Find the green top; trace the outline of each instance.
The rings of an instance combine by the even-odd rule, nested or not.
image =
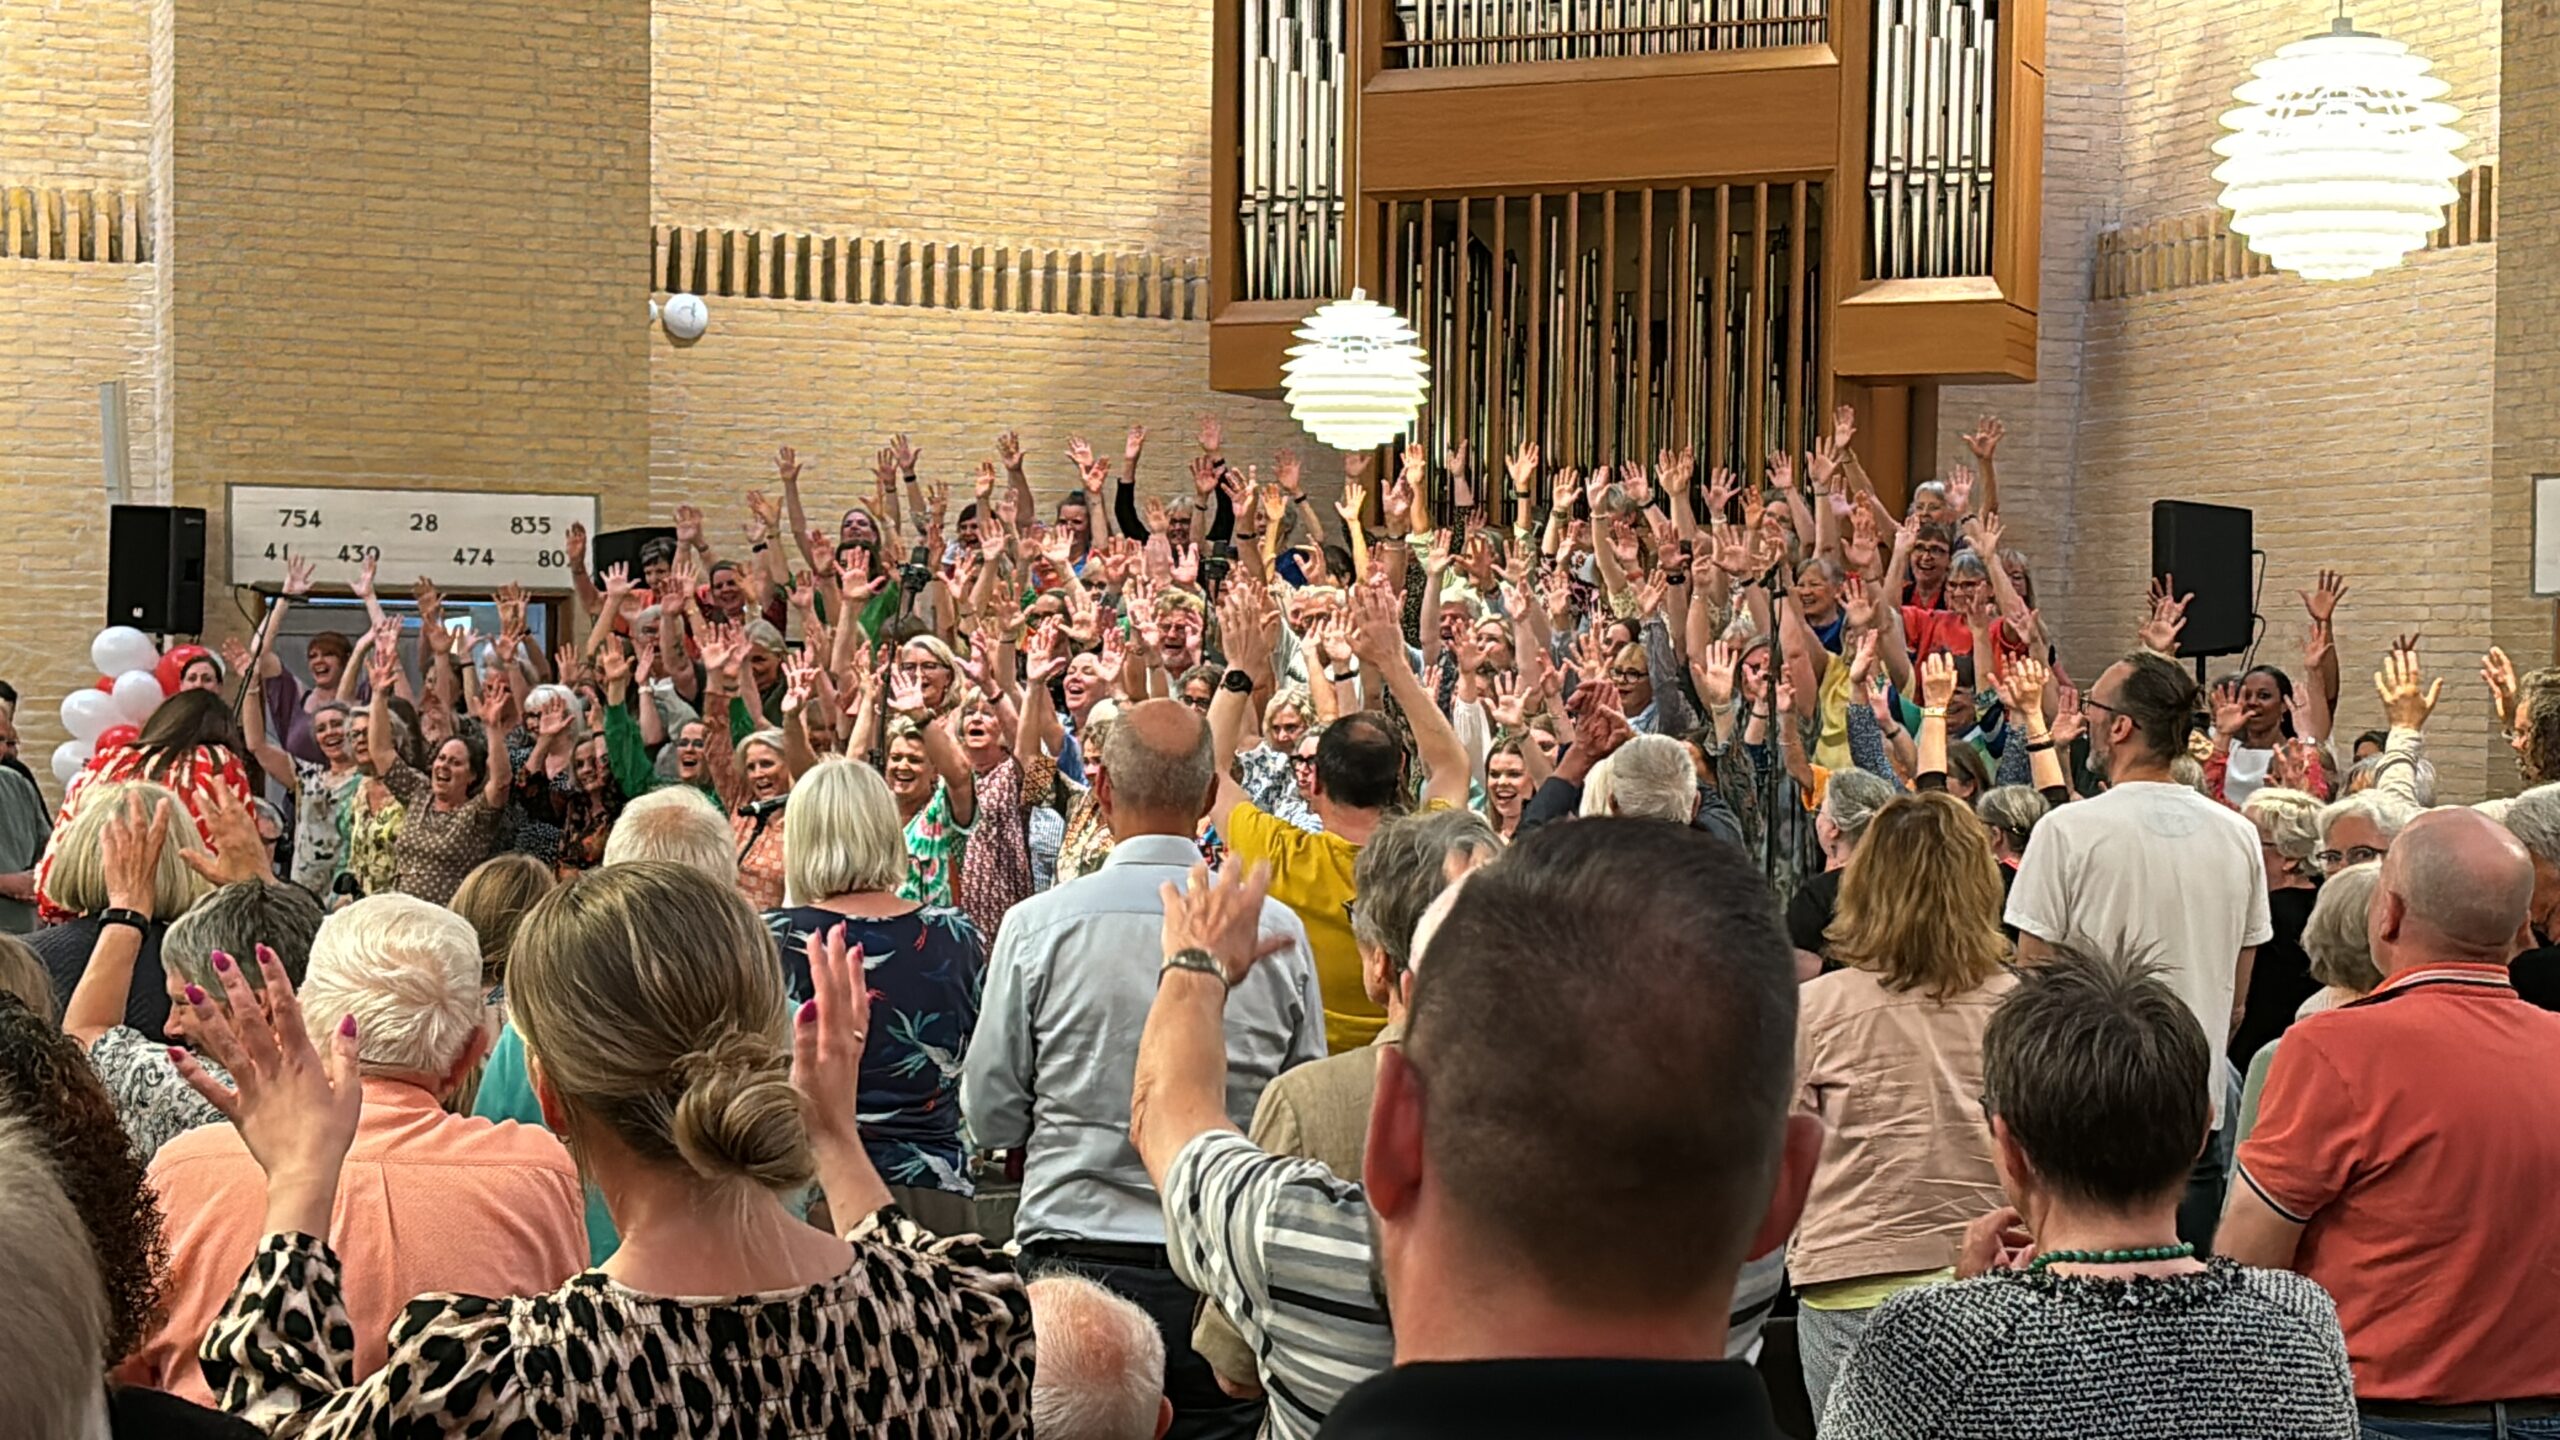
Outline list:
[[[604,728],[609,766],[626,799],[633,799],[664,785],[637,724],[626,706],[607,704],[604,713]],[[743,705],[733,698],[731,720],[733,738],[745,722]],[[694,782],[696,788],[717,801],[716,793],[708,781]]]
[[[925,807],[905,826],[905,837],[910,859],[909,869],[897,892],[900,898],[948,908],[955,904],[954,887],[970,827],[958,825],[952,821],[947,782],[937,781],[936,789]]]
[[[491,1121],[513,1121],[539,1127],[544,1125],[540,1106],[530,1084],[523,1043],[512,1024],[503,1027],[480,1076],[471,1114]],[[592,1264],[601,1266],[619,1247],[618,1231],[599,1189],[591,1183],[585,1184],[585,1215]]]

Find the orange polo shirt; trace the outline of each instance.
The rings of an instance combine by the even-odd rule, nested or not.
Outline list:
[[[450,1114],[422,1087],[401,1081],[368,1077],[359,1127],[344,1166],[327,1239],[343,1263],[344,1301],[356,1332],[355,1381],[385,1364],[389,1329],[409,1300],[425,1293],[454,1292],[492,1297],[548,1293],[588,1265],[582,1191],[576,1167],[559,1139],[539,1128]],[[217,1124],[189,1131],[159,1149],[147,1174],[162,1203],[170,1261],[163,1325],[117,1372],[116,1379],[213,1404],[196,1356],[205,1333],[229,1303],[264,1234],[265,1175],[230,1124]]]
[[[2336,1302],[2360,1399],[2452,1406],[2560,1395],[2560,1228],[2549,1219],[2560,1180],[2560,1014],[2541,1010],[2516,995],[2504,966],[2451,963],[2402,970],[2367,998],[2294,1024],[2277,1047],[2254,1132],[2237,1148],[2238,1177],[2280,1213],[2305,1225],[2293,1268],[2328,1291]]]

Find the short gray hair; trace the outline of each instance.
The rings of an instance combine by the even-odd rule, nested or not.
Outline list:
[[[2040,792],[2026,785],[2011,784],[1988,789],[1976,800],[1975,809],[1978,817],[1998,836],[2014,843],[2015,848],[2023,850],[2036,827],[2050,810],[2050,803]],[[1835,776],[1832,784],[1837,785],[1841,777]]]
[[[837,895],[894,891],[908,875],[909,856],[896,802],[884,779],[868,763],[831,756],[801,775],[794,784],[785,814],[784,843],[785,903],[805,906]]]
[[[1697,811],[1698,784],[1695,763],[1687,744],[1668,736],[1642,734],[1626,742],[1609,757],[1611,765],[1606,797],[1616,815],[1629,818],[1659,818],[1686,825]]]
[[[2254,823],[2263,841],[2289,860],[2306,861],[2318,850],[2325,826],[2322,821],[2325,808],[2319,798],[2306,791],[2267,785],[2253,792],[2242,805],[2243,814]]]
[[[297,988],[307,1030],[324,1053],[341,1021],[352,1014],[359,1027],[359,1054],[365,1073],[442,1078],[490,1019],[481,982],[482,960],[477,938],[469,923],[450,910],[412,896],[394,893],[363,898],[330,916],[313,943],[307,975]]]
[[[1177,753],[1147,745],[1137,724],[1114,723],[1102,748],[1102,763],[1118,807],[1156,813],[1197,814],[1218,776],[1209,725],[1200,721],[1193,742]]]
[[[2380,862],[2368,862],[2341,868],[2324,881],[2300,939],[2312,977],[2325,984],[2360,995],[2379,987],[2383,977],[2371,953],[2366,920],[2380,877]]]
[[[569,720],[568,732],[574,741],[583,741],[589,732],[583,705],[576,691],[565,685],[557,683],[546,683],[532,688],[525,696],[522,708],[528,717],[554,704],[564,706]],[[533,728],[529,719],[526,728]]]
[[[1031,1281],[1027,1288],[1040,1350],[1031,1396],[1031,1432],[1046,1440],[1154,1440],[1163,1402],[1165,1341],[1145,1310],[1093,1282],[1071,1274],[1053,1273]]]
[[[1410,967],[1416,925],[1436,897],[1449,886],[1450,861],[1500,850],[1503,841],[1482,816],[1468,809],[1446,809],[1396,816],[1379,825],[1355,860],[1351,921],[1354,938],[1362,946],[1382,951],[1388,958],[1387,972],[1391,980]]]
[[[0,1235],[0,1261],[13,1281],[11,1302],[0,1314],[0,1405],[13,1417],[12,1428],[26,1435],[81,1435],[105,1432],[105,1394],[99,1371],[112,1316],[87,1223],[66,1193],[35,1128],[21,1119],[0,1117],[0,1206],[10,1218]]]
[[[2547,864],[2560,865],[2560,783],[2547,783],[2527,790],[2514,798],[2500,819],[2536,860]]]
[[[1853,769],[1832,772],[1820,810],[1827,813],[1845,843],[1855,844],[1876,814],[1894,798],[1894,788],[1889,782],[1866,771]]]
[[[642,860],[663,860],[685,865],[726,885],[737,883],[737,859],[731,826],[712,801],[691,785],[667,785],[631,800],[615,820],[608,835],[602,862],[608,866]]]
[[[2418,807],[2397,796],[2376,790],[2367,790],[2331,802],[2320,811],[2317,827],[2319,843],[2324,847],[2334,827],[2342,819],[2361,817],[2371,822],[2387,843],[2395,839],[2421,812]]]
[[[217,950],[238,960],[242,976],[255,988],[263,986],[263,969],[254,962],[255,947],[262,943],[274,952],[284,970],[297,986],[303,983],[313,944],[325,918],[315,897],[298,886],[250,881],[223,886],[206,895],[171,924],[162,941],[162,967],[211,992],[219,987],[209,959]]]

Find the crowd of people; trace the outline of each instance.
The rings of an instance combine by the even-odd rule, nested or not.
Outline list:
[[[792,449],[726,548],[689,504],[636,561],[598,571],[572,531],[570,621],[546,654],[527,594],[501,590],[496,634],[458,637],[426,576],[407,623],[355,572],[370,624],[282,656],[285,614],[319,579],[300,558],[250,636],[179,656],[177,690],[47,803],[0,730],[0,1263],[23,1287],[0,1331],[0,1406],[27,1435],[1162,1436],[2560,1437],[2560,1075],[2560,670],[2481,665],[2525,782],[2515,798],[2447,804],[2424,733],[2444,688],[2404,636],[2373,677],[2386,727],[2338,736],[2340,574],[2303,589],[2303,659],[2202,684],[2177,655],[2187,599],[2163,576],[2138,633],[2084,685],[2071,680],[1998,507],[1996,420],[1965,437],[1976,460],[1891,506],[1856,461],[1848,410],[1809,453],[1767,457],[1765,486],[1671,452],[1586,475],[1518,453],[1347,455],[1337,503],[1319,505],[1294,454],[1234,464],[1206,419],[1182,480],[1143,485],[1144,428],[1112,459],[1072,440],[1073,482],[1043,503],[1018,436],[940,479],[903,435],[878,452],[868,498],[815,526]]]

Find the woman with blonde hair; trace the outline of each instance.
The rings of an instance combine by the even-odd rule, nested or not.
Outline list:
[[[795,1003],[811,994],[805,955],[809,937],[838,932],[867,958],[874,1030],[862,1067],[863,1143],[903,1209],[930,1229],[945,1233],[975,1227],[966,1147],[960,1132],[959,1085],[963,1058],[977,1018],[979,980],[988,954],[982,936],[962,910],[907,898],[910,858],[890,786],[866,763],[831,757],[815,766],[793,786],[792,821],[784,837],[786,904],[765,916],[782,954],[785,986]]]
[[[1007,1260],[969,1240],[935,1241],[900,1215],[866,1153],[855,1114],[869,1015],[861,961],[834,932],[807,945],[810,999],[791,1007],[768,933],[736,891],[673,863],[633,862],[581,875],[546,897],[524,921],[511,962],[511,993],[543,1108],[607,1197],[625,1242],[608,1264],[531,1298],[428,1297],[406,1307],[382,1370],[348,1383],[353,1338],[340,1259],[324,1242],[360,1100],[357,1024],[314,1038],[283,974],[269,975],[270,1008],[251,999],[235,967],[198,1011],[203,1033],[240,1082],[236,1090],[189,1074],[226,1113],[268,1174],[264,1245],[202,1347],[226,1408],[279,1436],[343,1438],[376,1433],[714,1433],[1025,1435],[1033,1341],[1027,1299]],[[806,1225],[785,1202],[815,1175],[842,1221],[840,1236]]]
[[[1844,874],[1837,911],[1827,933],[1830,957],[1843,966],[1802,986],[1797,1040],[1798,1108],[1824,1121],[1824,1145],[1787,1264],[1801,1303],[1798,1332],[1807,1389],[1815,1414],[1874,1308],[1898,1292],[1948,1279],[1968,1222],[2003,1202],[1981,1109],[1983,1036],[2001,999],[2014,987],[2001,921],[2003,889],[1985,829],[1964,801],[1935,790],[1894,799],[1872,818]]]
[[[103,832],[119,817],[146,819],[162,804],[180,808],[182,798],[169,788],[144,781],[105,781],[88,788],[66,824],[54,832],[53,861],[42,880],[44,907],[71,918],[39,929],[25,937],[50,976],[53,998],[51,1018],[59,1022],[97,944],[110,905]],[[147,917],[135,927],[141,943],[122,1010],[123,1024],[153,1043],[165,1043],[169,1005],[159,953],[168,925],[203,893],[205,885],[184,858],[203,849],[198,835],[190,825],[177,831],[160,851],[152,871]]]

